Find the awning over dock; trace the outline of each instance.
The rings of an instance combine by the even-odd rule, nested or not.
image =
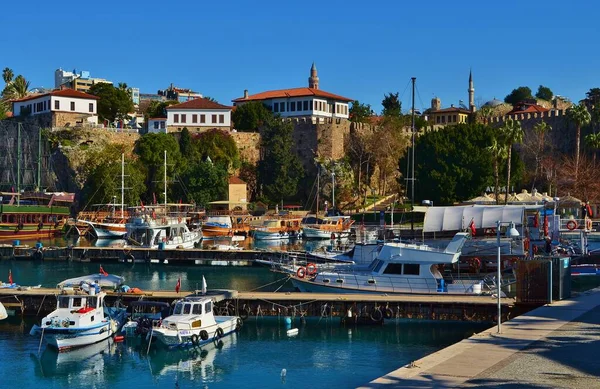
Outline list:
[[[525,210],[531,208],[531,206],[519,206],[515,205],[499,206],[491,206],[472,205],[468,206],[434,207],[428,207],[425,214],[423,232],[461,231],[469,227],[472,220],[476,228],[495,228],[498,220],[504,223],[514,222],[516,226],[523,224],[525,216]]]

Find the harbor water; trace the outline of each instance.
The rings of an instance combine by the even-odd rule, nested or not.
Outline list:
[[[454,322],[422,322],[389,320],[382,326],[341,326],[339,318],[309,318],[303,323],[297,316],[289,326],[285,317],[249,317],[240,332],[223,340],[221,347],[209,346],[201,350],[179,351],[149,350],[138,340],[119,343],[107,342],[60,354],[42,345],[39,354],[40,339],[29,335],[29,331],[39,318],[13,316],[0,322],[0,374],[2,387],[39,388],[83,387],[88,388],[168,387],[183,388],[189,387],[228,388],[241,386],[250,388],[353,387],[366,383],[399,367],[487,328],[491,325]],[[248,291],[281,279],[281,275],[259,267],[192,267],[150,264],[111,264],[104,267],[107,272],[126,276],[126,284],[148,290],[174,290],[178,277],[182,278],[182,290],[190,290],[201,284],[202,276],[206,278],[209,289],[222,288]],[[98,272],[98,263],[14,261],[0,261],[0,279],[11,270],[14,281],[21,285],[40,285],[52,287],[64,279]],[[297,336],[288,337],[287,332],[291,328],[299,328]],[[277,283],[262,290],[275,290]]]

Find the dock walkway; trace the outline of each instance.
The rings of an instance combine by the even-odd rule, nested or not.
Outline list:
[[[600,364],[598,360],[598,345],[600,341],[600,287],[574,298],[538,308],[524,315],[503,323],[501,335],[494,327],[411,363],[363,386],[367,388],[400,387],[408,388],[600,388]]]

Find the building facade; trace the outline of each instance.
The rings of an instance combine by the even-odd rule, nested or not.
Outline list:
[[[158,90],[157,94],[164,97],[166,101],[167,100],[177,101],[181,103],[201,98],[203,98],[203,95],[190,89],[184,88],[180,88],[176,87],[171,83],[167,89],[163,90]]]
[[[98,121],[97,112],[97,105],[98,97],[74,90],[70,89],[62,89],[43,94],[30,96],[12,102],[12,108],[15,116],[51,115],[53,127],[64,127],[67,123],[71,126],[97,125]]]
[[[247,102],[256,101],[261,102],[268,107],[273,113],[278,114],[283,118],[294,117],[329,118],[334,118],[349,119],[349,103],[353,101],[352,99],[321,90],[319,88],[319,79],[315,64],[313,63],[308,80],[308,87],[304,87],[269,91],[259,93],[253,95],[249,95],[247,90],[244,91],[244,96],[233,100],[234,106],[242,105]]]
[[[229,131],[231,128],[231,111],[232,107],[223,105],[204,98],[199,98],[182,103],[173,105],[166,108],[167,114],[166,124],[168,132],[180,132],[184,127],[191,131],[199,132],[201,131],[215,128]]]
[[[55,88],[67,88],[86,93],[87,93],[93,84],[100,83],[106,83],[113,84],[113,82],[102,78],[92,78],[89,71],[82,71],[78,72],[74,69],[73,72],[63,70],[60,68],[55,71]]]
[[[149,118],[148,121],[148,133],[165,133],[167,132],[166,121],[167,123],[167,118]]]

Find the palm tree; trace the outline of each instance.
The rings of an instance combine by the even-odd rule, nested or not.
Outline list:
[[[11,83],[13,79],[14,75],[13,70],[7,67],[3,70],[2,75],[4,80],[7,85]]]
[[[535,169],[534,180],[532,186],[532,193],[535,186],[539,170],[540,162],[541,157],[545,147],[545,136],[547,132],[552,130],[552,127],[544,121],[542,121],[535,124],[533,128],[534,132],[538,135],[537,149],[535,153],[536,153],[536,164]]]
[[[568,120],[575,124],[576,128],[576,144],[575,161],[576,165],[575,168],[575,179],[577,182],[577,177],[580,155],[581,127],[589,124],[591,120],[591,116],[587,108],[584,104],[581,103],[573,106],[567,113]]]
[[[24,98],[29,94],[30,82],[25,79],[22,75],[18,75],[3,91],[3,97],[7,100]]]
[[[497,139],[493,137],[492,144],[486,148],[490,153],[492,157],[494,165],[494,178],[495,180],[494,191],[496,203],[497,205],[499,202],[499,166],[507,156],[507,148],[505,144]]]
[[[523,130],[519,121],[511,119],[507,119],[504,124],[500,129],[501,132],[505,141],[505,144],[507,148],[507,187],[505,200],[505,204],[507,204],[508,198],[508,194],[510,190],[511,163],[512,149],[513,144],[518,143],[522,143],[524,134]]]
[[[128,87],[127,83],[119,82],[118,84],[118,88],[122,90],[127,90],[128,88]]]
[[[600,133],[597,133],[593,134],[589,134],[584,137],[586,143],[590,148],[594,149],[593,161],[595,166],[597,150],[599,150],[600,148]]]

